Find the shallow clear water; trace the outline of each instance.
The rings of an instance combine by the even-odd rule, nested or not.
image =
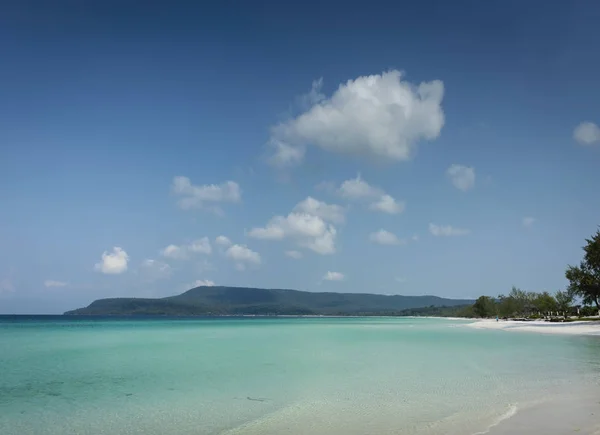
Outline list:
[[[596,337],[571,337],[466,328],[465,322],[437,319],[387,318],[291,318],[104,320],[57,318],[16,319],[0,317],[0,434],[306,434],[402,434],[464,434],[481,432],[519,407],[566,392],[582,398],[597,394],[600,383],[600,339]]]

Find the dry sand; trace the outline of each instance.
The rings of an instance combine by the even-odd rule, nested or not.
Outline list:
[[[535,332],[540,333],[559,334],[582,335],[600,335],[600,321],[578,321],[561,323],[557,322],[535,321],[509,321],[490,319],[485,319],[466,325],[470,327],[480,329],[494,329],[512,331]]]

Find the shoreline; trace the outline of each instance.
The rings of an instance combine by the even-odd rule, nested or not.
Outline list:
[[[542,333],[549,334],[600,336],[600,320],[596,321],[578,321],[561,323],[557,322],[535,321],[523,321],[509,320],[481,319],[468,324],[466,326],[476,329],[499,330]]]

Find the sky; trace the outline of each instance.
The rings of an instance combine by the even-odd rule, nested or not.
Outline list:
[[[122,296],[159,297],[177,294],[200,284],[325,291],[415,295],[428,294],[458,298],[508,293],[513,285],[533,291],[565,289],[564,269],[581,260],[583,243],[600,225],[600,10],[600,2],[495,1],[343,2],[174,2],[30,0],[2,2],[0,12],[0,313],[58,313],[86,305],[96,298]]]

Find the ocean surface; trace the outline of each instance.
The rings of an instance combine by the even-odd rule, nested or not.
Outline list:
[[[193,435],[212,434],[345,434],[480,434],[528,406],[556,398],[600,402],[600,338],[470,329],[465,321],[405,318],[320,318],[84,319],[60,317],[0,317],[0,435],[53,434],[148,434]]]

